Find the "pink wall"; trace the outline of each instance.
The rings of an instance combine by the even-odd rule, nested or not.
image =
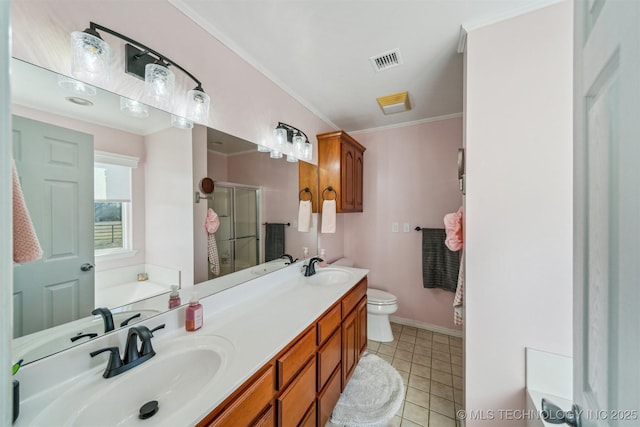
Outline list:
[[[465,237],[466,241],[465,332],[466,356],[466,411],[525,409],[525,346],[571,357],[572,351],[572,1],[564,1],[531,13],[469,32],[467,40],[466,65],[466,142],[467,180]],[[524,426],[524,420],[504,419],[467,421],[467,426]]]
[[[139,161],[138,167],[132,171],[132,214],[133,250],[137,251],[134,257],[110,260],[96,260],[96,272],[125,266],[145,263],[145,161],[146,155],[144,141],[144,137],[115,129],[69,118],[17,105],[12,105],[12,113],[17,115],[90,134],[94,136],[94,150],[137,157]]]
[[[370,269],[369,286],[389,291],[398,297],[399,308],[395,316],[448,329],[461,329],[453,324],[453,293],[438,289],[425,289],[422,282],[421,233],[413,230],[416,226],[432,228],[444,228],[443,219],[445,214],[456,211],[462,204],[462,196],[458,189],[456,162],[458,148],[462,147],[462,119],[458,117],[404,127],[352,134],[366,149],[364,156],[364,213],[342,214],[344,225],[344,255],[355,260],[358,266]],[[400,233],[392,233],[392,222],[399,222]],[[401,232],[404,222],[410,223],[410,233]]]

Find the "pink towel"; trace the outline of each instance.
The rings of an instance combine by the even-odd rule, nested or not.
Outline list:
[[[462,206],[456,213],[452,213],[445,215],[444,219],[445,231],[446,235],[445,240],[445,245],[452,251],[459,251],[463,246],[462,216]]]
[[[209,208],[207,212],[207,217],[205,223],[205,228],[207,232],[207,233],[212,234],[216,232],[220,224],[220,221],[218,215],[212,210],[214,209]]]
[[[212,210],[214,209],[209,208],[207,213],[207,217],[205,223],[205,228],[208,234],[208,259],[211,266],[210,268],[212,273],[216,276],[220,274],[220,266],[216,240],[214,234],[217,230],[220,224],[219,218],[217,214]]]
[[[34,261],[42,258],[43,252],[39,242],[25,202],[14,160],[12,160],[13,188],[13,259],[15,263],[22,263]]]

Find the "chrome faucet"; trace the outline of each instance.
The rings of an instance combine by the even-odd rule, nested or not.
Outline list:
[[[113,317],[111,312],[108,308],[104,307],[99,307],[90,312],[94,315],[100,314],[103,319],[105,327],[105,333],[115,330],[114,326]]]
[[[291,255],[284,253],[286,254],[281,255],[280,258],[286,258],[290,261],[289,262],[285,264],[292,264],[298,260],[296,258],[295,261]]]
[[[104,378],[110,378],[120,374],[141,364],[151,358],[156,354],[152,346],[151,341],[154,332],[166,326],[162,324],[150,331],[145,325],[133,325],[129,330],[125,350],[125,354],[124,359],[121,359],[118,347],[108,347],[91,352],[89,356],[94,357],[99,354],[105,352],[110,352],[108,363],[103,375]],[[138,339],[142,344],[138,349]]]
[[[309,260],[309,263],[305,266],[304,275],[306,277],[312,276],[316,273],[314,265],[317,262],[322,262],[324,261],[320,258],[318,257],[314,257]]]

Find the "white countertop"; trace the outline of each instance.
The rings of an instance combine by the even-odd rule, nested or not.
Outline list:
[[[157,355],[176,338],[187,335],[215,335],[230,341],[233,348],[233,354],[222,373],[216,377],[214,386],[207,389],[206,395],[195,396],[179,410],[168,414],[161,412],[147,420],[132,419],[130,425],[160,426],[193,425],[206,416],[237,388],[270,360],[368,273],[369,270],[339,267],[354,273],[354,281],[345,284],[317,285],[310,284],[300,271],[302,262],[202,299],[204,314],[204,326],[196,332],[186,332],[184,328],[184,306],[142,322],[150,328],[165,322],[165,329],[156,332],[153,342]],[[95,339],[88,343],[23,367],[15,377],[21,382],[21,401],[20,416],[14,425],[18,427],[23,426],[40,425],[38,418],[40,411],[63,393],[82,376],[101,375],[106,365],[107,356],[89,357],[90,352],[104,347],[117,346],[124,352],[127,328]],[[197,370],[198,366],[185,366],[184,369]],[[136,367],[114,378],[134,372]],[[111,379],[104,379],[106,386]]]

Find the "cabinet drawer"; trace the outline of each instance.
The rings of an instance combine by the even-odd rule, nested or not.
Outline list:
[[[267,411],[262,415],[258,419],[254,424],[254,427],[275,427],[275,411],[273,406],[271,405]]]
[[[315,358],[312,358],[299,375],[277,400],[277,410],[278,426],[284,427],[297,426],[303,418],[310,406],[315,402],[316,392],[315,379],[316,381],[316,367]]]
[[[282,390],[285,386],[304,365],[315,352],[315,345],[314,328],[310,328],[292,347],[276,360],[277,374],[277,389]]]
[[[362,297],[366,295],[367,285],[367,279],[365,276],[342,300],[342,318],[344,319],[356,306]]]
[[[337,402],[340,396],[341,390],[341,368],[339,365],[338,367],[331,376],[324,390],[318,397],[317,409],[318,419],[318,426],[325,426],[330,417]]]
[[[316,427],[316,416],[317,418],[316,407],[315,402],[313,402],[307,413],[299,425],[299,427]]]
[[[341,322],[341,309],[340,304],[337,304],[326,314],[318,321],[317,326],[317,344],[320,345],[327,339],[331,336],[331,335],[339,326]]]
[[[270,403],[273,396],[274,388],[274,380],[273,367],[269,366],[267,370],[256,379],[234,400],[230,404],[218,417],[208,424],[210,426],[227,426],[250,425],[264,410]]]
[[[317,352],[317,369],[318,373],[317,380],[317,391],[320,392],[336,368],[340,363],[342,355],[341,338],[341,332],[339,328],[321,349]]]

